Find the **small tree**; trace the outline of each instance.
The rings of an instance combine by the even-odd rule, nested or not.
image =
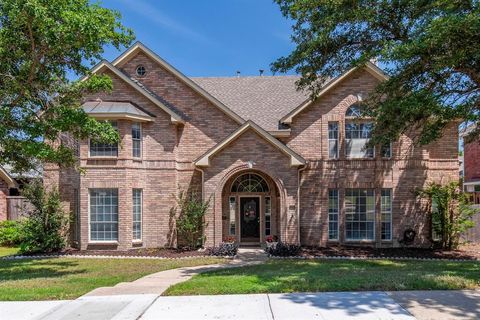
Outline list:
[[[206,213],[209,206],[210,200],[203,201],[199,195],[195,192],[180,190],[177,196],[175,196],[177,205],[171,209],[171,214],[176,216],[176,221],[177,241],[182,246],[188,249],[195,249],[202,245],[205,239],[204,230],[207,225],[205,218]]]
[[[25,189],[23,194],[27,198],[31,205],[29,209],[26,209],[27,214],[22,226],[23,238],[20,248],[21,253],[52,252],[65,248],[68,230],[68,215],[62,208],[59,194],[57,190],[46,191],[41,181],[37,180],[29,184]]]
[[[468,199],[459,187],[459,183],[452,182],[445,185],[435,183],[431,183],[427,188],[418,191],[419,196],[429,200],[429,205],[432,216],[432,231],[441,236],[440,243],[442,248],[451,249],[458,247],[461,233],[474,226],[474,224],[471,218],[477,211],[470,204]]]

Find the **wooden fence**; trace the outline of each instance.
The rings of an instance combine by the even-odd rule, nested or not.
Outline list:
[[[25,197],[19,196],[7,196],[7,219],[10,220],[19,220],[22,216],[26,208],[28,209],[30,205],[28,201]]]

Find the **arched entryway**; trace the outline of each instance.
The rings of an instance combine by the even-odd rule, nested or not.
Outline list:
[[[267,175],[262,172],[251,170],[247,170],[235,174],[225,183],[222,194],[222,234],[224,239],[229,238],[233,238],[239,243],[243,245],[257,245],[265,241],[266,237],[271,236],[276,236],[279,232],[279,219],[280,205],[278,188],[272,179]]]

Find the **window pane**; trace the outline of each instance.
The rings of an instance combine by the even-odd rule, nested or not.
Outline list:
[[[347,240],[374,240],[375,204],[374,189],[346,189],[345,194],[345,232]]]
[[[141,146],[142,142],[141,125],[138,123],[132,123],[132,153],[133,157],[140,158],[141,156]]]
[[[117,157],[118,155],[118,144],[114,143],[115,144],[102,143],[91,140],[90,143],[90,156],[93,157],[106,157],[104,156],[113,157]],[[117,128],[117,123],[115,122],[111,122],[112,127]]]
[[[371,137],[372,132],[373,128],[373,123],[366,123],[346,122],[345,127],[345,138],[346,156],[350,158],[374,158],[374,147],[366,147]]]
[[[382,189],[381,194],[381,240],[392,240],[392,204],[391,189]]]
[[[338,216],[339,211],[338,198],[338,190],[336,189],[331,189],[330,191],[329,189],[329,193],[328,220],[328,239],[331,240],[338,240],[338,233],[339,235],[338,229],[339,225]]]
[[[132,227],[133,233],[133,240],[141,240],[142,238],[142,189],[133,189],[132,193],[133,199],[132,198],[133,208],[133,215],[132,219],[133,223]]]
[[[229,234],[231,235],[235,235],[236,233],[236,198],[234,197],[230,197],[229,200]]]
[[[329,148],[329,158],[332,159],[337,159],[338,157],[338,122],[329,122],[328,125]]]
[[[90,238],[94,241],[114,241],[118,240],[118,189],[90,189]]]
[[[391,158],[392,156],[391,142],[387,144],[382,146],[381,151],[382,157],[385,158]]]
[[[269,197],[265,197],[265,235],[267,236],[271,235],[271,198]]]

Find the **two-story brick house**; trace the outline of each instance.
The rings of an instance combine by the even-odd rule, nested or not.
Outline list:
[[[271,76],[204,78],[188,78],[139,42],[112,62],[102,61],[91,71],[109,75],[113,80],[114,88],[112,93],[85,97],[84,110],[93,117],[110,120],[116,125],[121,136],[121,143],[117,146],[85,141],[79,143],[80,166],[87,171],[83,174],[49,165],[44,168],[45,183],[59,187],[66,205],[78,216],[73,232],[80,248],[109,248],[158,247],[175,245],[174,220],[169,213],[175,204],[174,195],[180,189],[198,190],[210,202],[205,233],[207,246],[217,245],[226,237],[234,236],[241,244],[261,244],[268,235],[276,235],[283,241],[300,243],[304,245],[361,244],[380,246],[397,246],[408,228],[416,231],[416,244],[423,245],[430,241],[430,220],[412,191],[431,181],[458,180],[457,143],[458,139],[457,124],[452,124],[442,138],[434,145],[419,147],[413,145],[412,138],[407,135],[387,146],[364,148],[371,134],[371,119],[362,117],[361,101],[386,76],[374,63],[351,70],[337,78],[326,81],[317,99],[311,101],[307,94],[295,90],[296,76]]]

